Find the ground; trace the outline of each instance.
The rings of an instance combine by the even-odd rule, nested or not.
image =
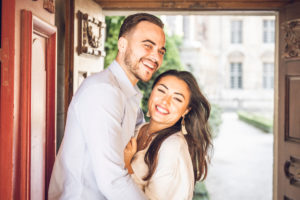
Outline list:
[[[235,113],[225,113],[222,115],[223,123],[220,128],[220,132],[218,136],[214,141],[214,148],[213,157],[209,169],[208,176],[205,183],[210,195],[210,200],[272,200],[272,187],[273,165],[273,134],[267,134],[239,120]]]

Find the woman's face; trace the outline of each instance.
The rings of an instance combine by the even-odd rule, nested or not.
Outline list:
[[[148,106],[149,111],[151,118],[151,123],[159,124],[160,128],[166,128],[170,127],[176,123],[183,115],[187,114],[189,110],[188,106],[190,98],[190,91],[188,86],[183,80],[171,75],[169,75],[162,78],[158,81],[153,89],[149,99]]]

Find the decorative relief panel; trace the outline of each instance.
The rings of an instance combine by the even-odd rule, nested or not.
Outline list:
[[[77,50],[79,55],[83,53],[89,54],[97,56],[101,56],[105,53],[101,51],[101,46],[103,45],[101,42],[103,36],[102,35],[102,29],[105,28],[105,23],[102,22],[90,16],[86,13],[81,13],[83,12],[78,11],[77,15],[79,24],[78,27],[79,28],[78,33],[78,44]]]
[[[290,159],[286,161],[284,167],[284,171],[286,176],[289,180],[290,184],[296,186],[296,187],[300,187],[300,159],[293,156],[290,156]],[[288,197],[287,200],[289,199]]]
[[[282,26],[284,33],[284,37],[285,45],[283,55],[282,53],[283,58],[289,59],[291,58],[295,58],[300,59],[300,19],[296,19],[298,20],[293,20],[283,23]]]
[[[48,12],[53,13],[55,12],[55,4],[54,0],[44,0],[43,6],[45,10],[46,9]]]
[[[299,116],[300,110],[299,104],[300,94],[300,76],[287,76],[286,81],[286,101],[285,106],[286,104],[285,125],[285,140],[288,141],[296,142],[296,143],[300,144],[300,114]]]

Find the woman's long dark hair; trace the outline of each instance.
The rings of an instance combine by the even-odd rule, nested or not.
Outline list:
[[[210,129],[208,124],[208,120],[210,113],[210,105],[208,101],[201,92],[196,80],[192,74],[186,71],[168,70],[157,77],[154,82],[152,88],[153,89],[157,82],[162,78],[168,76],[174,76],[182,80],[188,85],[191,94],[189,104],[190,111],[185,116],[185,126],[188,134],[184,135],[188,145],[189,151],[193,165],[194,176],[196,181],[205,179],[207,175],[207,170],[209,159],[208,152],[212,145]],[[157,164],[157,156],[161,145],[165,139],[172,135],[181,130],[181,123],[182,117],[173,126],[159,131],[160,132],[154,133],[157,135],[154,139],[150,145],[149,149],[147,151],[144,159],[149,169],[148,174],[144,178],[144,180],[149,180],[152,176],[156,168]]]

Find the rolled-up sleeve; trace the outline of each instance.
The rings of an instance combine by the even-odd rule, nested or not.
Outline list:
[[[145,197],[141,190],[136,186],[128,174],[127,170],[124,168],[123,153],[124,148],[127,142],[122,140],[122,129],[121,125],[124,112],[125,101],[123,96],[118,91],[118,89],[108,84],[100,84],[90,86],[82,93],[78,97],[74,105],[75,107],[75,113],[85,141],[88,153],[90,157],[97,185],[106,198],[119,200],[120,199],[145,199]]]

